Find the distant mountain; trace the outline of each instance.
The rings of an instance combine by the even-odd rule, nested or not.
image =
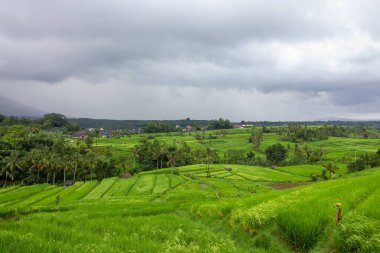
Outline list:
[[[23,117],[21,116],[30,117],[37,117],[41,116],[45,113],[44,112],[40,110],[30,106],[21,103],[7,97],[0,95],[0,114],[6,115],[9,116],[14,116]]]

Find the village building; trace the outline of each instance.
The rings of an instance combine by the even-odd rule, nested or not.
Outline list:
[[[71,139],[72,138],[84,139],[88,137],[88,134],[84,131],[79,131],[74,133],[71,135]]]

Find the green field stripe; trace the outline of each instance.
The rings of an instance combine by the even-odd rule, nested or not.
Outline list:
[[[67,194],[65,194],[65,198],[61,198],[61,202],[64,203],[68,203],[76,201],[83,198],[86,195],[100,182],[97,181],[87,181],[78,187],[71,191]]]
[[[4,206],[8,207],[20,205],[22,206],[25,204],[29,205],[33,205],[35,202],[41,198],[45,197],[45,195],[46,193],[55,192],[54,190],[56,190],[60,188],[55,186],[49,186],[51,187],[46,187],[44,190],[25,198],[19,199],[18,200],[13,202],[6,205]],[[34,199],[32,198],[37,198],[36,200],[29,202],[30,199]],[[42,195],[42,197],[39,197],[39,195]],[[61,188],[60,190],[62,190]]]
[[[100,183],[98,180],[96,184],[94,184],[94,186],[85,193],[83,194],[85,195],[83,195],[76,200],[81,200],[83,199],[93,191]]]
[[[66,187],[64,187],[62,192],[60,193],[61,201],[66,198],[67,195],[70,194],[80,187],[85,183],[82,182],[76,182],[74,185]],[[40,202],[39,205],[51,205],[55,203],[56,199],[56,198],[51,197],[53,198],[47,198]]]
[[[111,177],[113,178],[106,178],[101,181],[97,186],[97,187],[92,190],[88,195],[86,195],[85,199],[100,199],[104,192],[105,192],[112,186],[117,179],[116,177]]]
[[[59,191],[55,192],[55,191],[52,193],[46,196],[43,196],[43,197],[32,202],[27,205],[31,205],[30,206],[37,204],[37,203],[42,201],[54,195],[61,193],[64,189],[64,187],[62,187]],[[55,190],[55,189],[52,189],[52,191]],[[55,188],[57,189],[59,188]]]
[[[104,194],[101,194],[100,198],[104,198],[103,197],[108,191],[110,191],[110,190],[118,180],[119,180],[121,179],[116,179],[105,192],[102,193]]]
[[[8,188],[10,189],[6,189],[9,187],[1,189],[0,190],[0,196],[3,194],[13,191],[21,187],[19,186],[21,185],[19,185],[10,187]]]
[[[125,196],[128,196],[131,191],[133,188],[137,183],[140,179],[140,176],[137,176],[137,178],[133,184],[131,184],[131,185],[128,189]]]
[[[241,177],[243,179],[253,182],[268,182],[264,180],[262,181],[260,181],[254,180],[250,178],[243,175],[242,174],[244,173],[240,172],[236,172],[231,174]]]
[[[171,188],[171,184],[172,178],[171,176],[170,178],[168,174],[166,174],[166,178],[167,177],[169,181],[168,182],[168,187]]]
[[[47,189],[51,187],[51,185],[47,185],[46,187],[42,188],[27,194],[22,196],[17,199],[13,199],[2,202],[1,201],[0,207],[12,205],[14,203],[21,201],[30,197],[41,192],[46,190]]]
[[[208,170],[211,172],[209,173],[214,172],[224,171],[224,169],[222,168],[215,168]],[[202,170],[196,171],[194,171],[196,172],[192,174],[195,174],[206,173],[206,169],[202,168]]]
[[[174,190],[180,186],[185,183],[186,180],[183,180],[183,181],[176,185],[172,187],[169,187],[168,189],[161,193],[160,197],[161,195],[161,197]]]
[[[157,179],[157,174],[155,174],[154,180],[151,190],[150,194],[154,194],[153,193]]]

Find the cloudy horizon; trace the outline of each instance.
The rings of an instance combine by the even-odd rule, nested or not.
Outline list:
[[[249,120],[315,120],[332,118],[369,119],[380,119],[380,18],[377,13],[380,8],[380,2],[374,0],[364,1],[266,1],[262,0],[214,1],[176,1],[172,0],[162,1],[100,1],[94,0],[72,1],[42,0],[38,2],[3,0],[0,9],[0,94],[46,112],[58,112],[73,117],[82,117],[116,119],[175,119],[191,117],[195,119],[228,118],[234,121]]]

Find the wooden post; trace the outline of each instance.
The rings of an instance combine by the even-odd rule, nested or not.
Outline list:
[[[340,208],[342,204],[340,203],[336,203],[337,210],[336,213],[336,224],[339,224],[340,220],[341,222],[342,217],[342,213],[341,208]]]

